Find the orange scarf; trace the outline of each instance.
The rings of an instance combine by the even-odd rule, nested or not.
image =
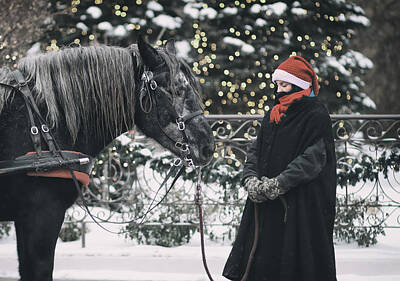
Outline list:
[[[289,95],[284,96],[280,98],[279,99],[279,104],[276,104],[272,109],[270,115],[270,123],[274,122],[277,124],[280,122],[282,117],[287,110],[294,101],[300,99],[304,96],[308,96],[312,93],[312,88],[308,88],[299,92],[296,92]]]

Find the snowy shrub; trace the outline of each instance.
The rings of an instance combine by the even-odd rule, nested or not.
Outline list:
[[[134,240],[139,244],[154,245],[169,247],[179,246],[188,243],[190,239],[198,227],[190,222],[188,216],[194,212],[194,205],[182,205],[168,204],[166,205],[159,205],[156,210],[144,224],[131,223],[124,228],[125,237]]]
[[[353,186],[360,181],[366,182],[367,181],[374,181],[378,180],[379,173],[383,175],[385,179],[388,177],[388,172],[393,171],[398,172],[400,169],[400,150],[395,147],[390,151],[384,151],[377,159],[366,154],[360,154],[360,157],[352,157],[347,154],[336,154],[343,157],[338,157],[338,166],[337,181],[339,186],[343,187],[349,185]]]
[[[94,184],[90,188],[94,196],[98,196],[98,201],[93,199],[93,203],[116,212],[131,214],[134,221],[123,229],[127,238],[136,240],[140,244],[147,244],[171,247],[187,243],[198,228],[198,217],[197,208],[194,203],[197,175],[195,170],[187,169],[166,197],[164,186],[157,195],[156,190],[168,172],[175,158],[172,154],[145,143],[139,143],[132,140],[124,143],[117,139],[111,145],[107,153],[101,154],[93,169],[92,178]],[[354,186],[367,182],[377,182],[380,176],[387,178],[389,171],[399,171],[400,154],[397,148],[388,149],[373,157],[368,152],[358,151],[358,154],[353,155],[339,147],[336,151],[338,161],[337,172],[338,194],[334,235],[337,240],[348,242],[356,241],[360,246],[369,246],[377,243],[377,237],[384,234],[385,213],[373,199],[364,200],[348,196],[346,201],[341,196],[339,188],[348,188],[350,195]],[[202,190],[204,226],[205,234],[211,239],[219,242],[230,241],[234,239],[240,220],[247,194],[241,186],[242,165],[237,165],[240,160],[220,157],[202,170]],[[78,240],[80,233],[71,226],[62,230],[63,236]],[[149,207],[158,204],[164,196],[164,201],[142,219]],[[139,186],[134,193],[128,192],[135,182]],[[107,165],[113,165],[111,170]],[[107,187],[107,193],[102,192]]]
[[[80,239],[81,235],[82,235],[82,231],[77,222],[74,222],[72,217],[71,217],[68,213],[65,219],[66,221],[62,226],[59,234],[59,238],[64,242],[76,241],[76,240]]]
[[[336,240],[343,241],[347,243],[356,242],[360,246],[368,247],[377,243],[377,235],[385,235],[384,228],[384,224],[378,216],[380,209],[379,207],[370,207],[374,202],[366,202],[365,200],[357,199],[352,199],[347,205],[344,198],[337,198],[336,205],[336,212],[334,232],[334,236]]]
[[[0,225],[0,239],[9,235],[11,228],[11,224],[7,222],[1,222]]]
[[[80,238],[82,234],[81,229],[77,223],[71,222],[69,223],[65,223],[63,227],[61,229],[59,234],[59,238],[64,242],[76,241],[76,240],[80,239]]]
[[[128,231],[125,236],[131,239],[135,239],[139,244],[154,245],[169,247],[179,246],[188,243],[190,239],[196,230],[197,226],[193,225],[183,225],[161,224],[144,224],[139,226],[134,224],[130,224],[132,225],[127,226],[125,230]]]
[[[194,196],[195,192],[197,175],[195,170],[188,169],[182,175],[180,179],[171,191],[166,200],[171,200],[178,203],[163,202],[152,212],[148,215],[144,224],[138,225],[137,222],[129,225],[125,229],[127,238],[134,239],[140,244],[147,244],[164,246],[169,247],[181,245],[187,243],[195,232],[198,227],[198,210],[194,203]],[[241,172],[236,166],[227,164],[223,161],[218,161],[212,165],[202,168],[202,180],[201,184],[203,189],[202,195],[203,203],[203,214],[205,222],[205,232],[213,240],[223,240],[227,239],[231,240],[235,230],[231,223],[227,224],[223,236],[220,231],[216,232],[211,224],[221,224],[221,217],[225,217],[227,213],[232,213],[232,209],[237,207],[230,205],[222,206],[216,202],[238,201],[239,199]],[[175,157],[169,153],[155,153],[152,156],[148,166],[152,171],[165,177],[171,166]],[[240,212],[235,212],[236,224],[238,224],[240,217]],[[160,194],[154,204],[160,200],[161,196]],[[141,210],[146,211],[147,206]],[[241,211],[244,206],[239,206]]]
[[[387,180],[389,171],[396,172],[400,171],[400,155],[398,146],[397,147],[387,148],[374,157],[368,155],[368,148],[352,155],[349,152],[337,151],[338,160],[337,179],[338,187],[345,188],[349,194],[347,199],[344,197],[338,197],[336,204],[336,214],[334,236],[338,240],[350,243],[356,241],[358,245],[367,247],[376,244],[378,235],[385,235],[384,228],[387,215],[384,209],[378,201],[380,199],[376,196],[367,196],[368,199],[354,198],[350,195],[354,192],[359,193],[363,186],[362,183],[371,182],[369,183],[380,184],[380,176]],[[378,150],[374,146],[373,151]]]

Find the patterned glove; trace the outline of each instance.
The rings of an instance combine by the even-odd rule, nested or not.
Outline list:
[[[266,197],[261,195],[257,193],[257,191],[262,183],[258,178],[254,176],[249,176],[251,177],[246,178],[244,182],[245,184],[245,188],[248,192],[248,196],[250,199],[251,200],[256,203],[260,203],[266,201],[267,199]]]
[[[282,186],[281,186],[279,180],[278,182],[277,178],[272,178],[270,179],[265,176],[261,178],[261,184],[259,185],[257,193],[263,194],[266,198],[270,200],[274,200],[279,196],[284,194],[289,190]]]
[[[262,182],[255,176],[251,176],[247,177],[244,181],[244,187],[247,192],[249,189],[249,187],[254,188],[260,184]]]

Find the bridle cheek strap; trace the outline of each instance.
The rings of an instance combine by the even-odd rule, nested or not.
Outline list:
[[[186,133],[186,124],[194,118],[198,116],[203,114],[203,110],[198,110],[194,112],[189,113],[183,116],[178,114],[173,106],[172,107],[174,110],[173,114],[175,115],[178,130],[182,132],[183,141],[177,140],[172,139],[165,131],[160,124],[157,113],[156,116],[157,120],[157,124],[165,136],[172,141],[175,142],[175,146],[181,150],[184,154],[183,161],[186,165],[190,167],[194,166],[193,160],[190,155],[190,148],[188,142],[188,137]],[[145,114],[149,114],[153,109],[158,107],[156,98],[151,95],[153,94],[157,94],[156,91],[158,89],[163,92],[167,91],[161,87],[159,87],[154,79],[154,73],[145,69],[142,75],[141,79],[143,83],[140,89],[140,104],[141,108]],[[149,106],[145,108],[143,101],[147,95]]]

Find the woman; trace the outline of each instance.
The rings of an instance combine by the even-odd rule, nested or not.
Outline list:
[[[231,280],[241,280],[247,265],[254,238],[255,214],[259,222],[258,233],[259,239],[247,280],[254,281],[336,281],[335,260],[332,235],[335,215],[336,181],[336,161],[331,121],[325,106],[318,101],[319,86],[316,74],[310,64],[302,57],[292,56],[282,63],[271,76],[277,87],[276,104],[264,118],[256,141],[249,148],[243,174],[243,182],[248,193],[248,197],[237,236],[223,273],[225,277]]]

